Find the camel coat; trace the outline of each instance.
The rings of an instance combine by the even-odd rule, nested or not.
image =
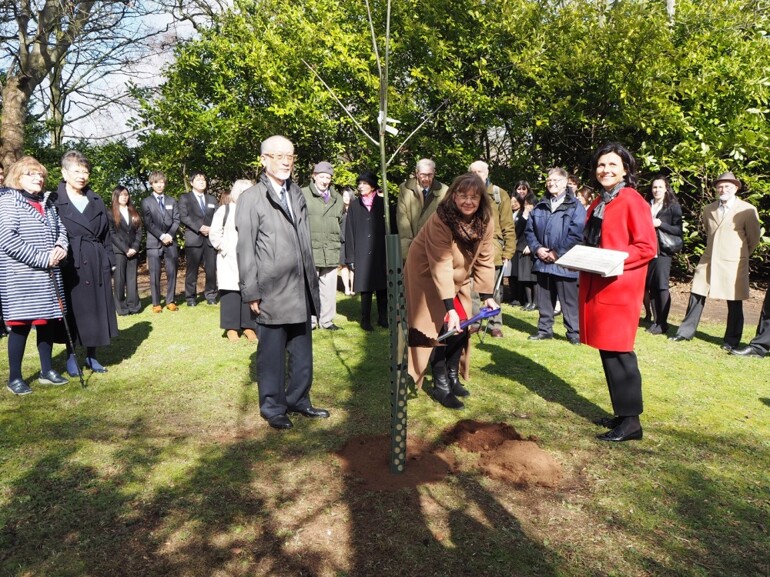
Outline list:
[[[691,292],[705,297],[727,300],[745,300],[749,298],[749,257],[758,245],[760,240],[760,225],[757,210],[753,205],[736,198],[733,206],[720,222],[718,201],[706,206],[703,211],[702,222],[707,235],[707,246],[695,270]]]
[[[466,312],[471,312],[471,278],[479,293],[492,294],[494,290],[494,224],[491,220],[482,239],[478,244],[474,255],[463,254],[453,240],[450,228],[434,213],[419,232],[410,246],[404,274],[410,344],[408,357],[409,373],[419,388],[426,373],[433,348],[426,343],[437,338],[444,323],[446,308],[443,301],[458,296]],[[461,361],[461,369],[464,379],[469,378],[469,339]]]

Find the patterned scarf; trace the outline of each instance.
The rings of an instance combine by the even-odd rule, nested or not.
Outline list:
[[[601,201],[595,207],[590,219],[586,224],[584,231],[584,241],[587,246],[598,247],[601,242],[601,234],[605,208],[618,194],[621,189],[626,186],[625,181],[621,181],[610,191],[601,190]]]

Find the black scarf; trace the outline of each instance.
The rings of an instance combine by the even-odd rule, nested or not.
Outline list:
[[[584,241],[587,246],[598,247],[601,242],[601,234],[605,208],[618,194],[621,189],[626,186],[625,181],[621,181],[611,191],[601,190],[601,200],[594,209],[591,216],[584,229]]]

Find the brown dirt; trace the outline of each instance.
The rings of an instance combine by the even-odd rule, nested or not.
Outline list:
[[[420,439],[410,437],[407,441],[407,465],[403,474],[396,475],[390,474],[388,459],[390,439],[387,435],[366,437],[356,437],[349,440],[338,453],[343,471],[366,489],[374,491],[388,491],[440,481],[453,472],[479,471],[492,478],[517,486],[538,485],[551,488],[556,488],[563,477],[562,468],[551,455],[539,448],[534,437],[524,440],[512,426],[505,423],[486,423],[470,420],[463,420],[444,432],[441,443],[432,446]]]

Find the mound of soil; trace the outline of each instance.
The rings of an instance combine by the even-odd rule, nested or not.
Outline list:
[[[390,440],[387,435],[351,438],[338,453],[344,473],[361,484],[362,488],[374,491],[386,491],[442,481],[449,473],[460,471],[479,471],[492,478],[521,487],[536,485],[552,488],[557,487],[563,476],[562,468],[554,458],[539,447],[534,437],[525,440],[512,426],[505,423],[486,423],[470,420],[463,420],[444,432],[441,443],[432,446],[420,439],[409,437],[407,441],[407,461],[404,473],[391,474],[389,464]],[[458,452],[473,454],[478,458],[454,458]]]

